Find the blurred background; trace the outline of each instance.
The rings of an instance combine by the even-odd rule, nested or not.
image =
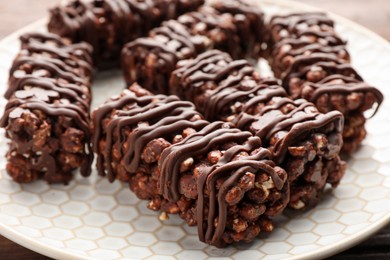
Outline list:
[[[312,5],[325,10],[333,12],[356,22],[370,29],[390,41],[390,0],[299,0],[295,1]],[[0,0],[0,39],[6,36],[16,30],[47,15],[47,9],[61,0]],[[47,258],[22,247],[1,236],[0,237],[0,259],[37,259],[42,260]],[[384,231],[372,239],[364,243],[367,245],[375,244],[375,239],[380,240],[389,235]],[[342,254],[333,258],[336,259],[345,259]]]
[[[310,4],[319,8],[339,14],[369,28],[388,40],[390,40],[390,0],[304,0],[296,0],[294,1]],[[0,39],[4,37],[8,34],[36,20],[45,16],[49,7],[61,1],[59,0],[0,0],[0,11],[1,15],[0,22]]]

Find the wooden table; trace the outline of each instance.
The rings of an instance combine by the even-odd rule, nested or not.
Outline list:
[[[388,40],[390,40],[390,0],[313,0],[297,0],[300,2],[311,4],[324,9],[341,15],[365,26],[376,32]],[[36,20],[45,16],[47,8],[56,4],[58,0],[0,0],[0,7],[1,20],[0,27],[0,39],[14,31]],[[333,257],[335,259],[354,259],[358,258],[365,259],[390,259],[390,225],[382,230],[376,235],[359,245],[347,251]],[[46,257],[31,251],[16,244],[5,238],[0,236],[0,259],[50,259]]]

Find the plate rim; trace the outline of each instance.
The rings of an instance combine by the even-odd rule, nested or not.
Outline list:
[[[288,257],[288,259],[300,259],[325,258],[331,256],[348,249],[368,238],[390,223],[390,211],[375,222],[364,229],[354,234],[350,235],[338,243],[321,247],[310,252]],[[65,257],[75,259],[93,259],[86,255],[81,255],[63,248],[55,247],[43,242],[38,241],[31,237],[26,236],[4,223],[0,223],[0,234],[10,240],[22,246],[40,254],[53,258],[63,258]],[[259,1],[260,5],[265,4],[276,5],[286,7],[295,7],[307,11],[318,11],[325,12],[338,23],[341,23],[353,28],[355,30],[370,37],[372,41],[378,42],[384,47],[390,50],[390,42],[381,36],[366,27],[340,15],[334,13],[308,4],[290,0],[250,0],[253,1]],[[8,42],[17,38],[23,33],[30,31],[43,26],[47,23],[48,19],[47,17],[38,20],[23,27],[4,37],[0,41],[0,46],[7,46]]]

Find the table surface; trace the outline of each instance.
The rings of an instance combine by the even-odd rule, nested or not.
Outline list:
[[[390,41],[390,0],[369,0],[371,1],[363,0],[298,0],[296,1],[314,5],[325,10],[331,11],[350,19],[368,28],[377,33],[386,39]],[[47,14],[47,8],[54,5],[60,1],[54,0],[34,0],[32,5],[32,0],[15,0],[9,1],[1,0],[0,5],[1,20],[0,27],[0,39],[20,28],[43,17]],[[378,233],[359,245],[353,248],[335,256],[331,259],[354,259],[358,258],[363,259],[390,259],[390,225]],[[0,237],[0,259],[50,259],[46,257],[24,248],[1,236]]]

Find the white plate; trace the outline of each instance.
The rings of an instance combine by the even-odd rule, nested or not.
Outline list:
[[[251,244],[241,244],[223,249],[218,249],[199,242],[195,228],[188,228],[184,222],[175,216],[165,223],[160,222],[158,214],[147,209],[145,202],[137,199],[126,186],[119,183],[109,184],[106,179],[98,178],[95,173],[91,178],[85,179],[78,177],[67,186],[57,185],[49,186],[41,181],[26,185],[20,185],[12,182],[5,172],[5,162],[6,140],[0,132],[0,233],[19,244],[53,258],[100,258],[105,259],[128,258],[168,259],[173,258],[186,259],[201,259],[222,256],[230,258],[253,259],[264,257],[269,258],[321,258],[332,255],[356,244],[386,225],[390,219],[390,113],[390,100],[386,98],[383,106],[374,119],[370,120],[367,126],[369,134],[361,149],[348,160],[348,171],[339,188],[326,196],[317,208],[303,214],[279,217],[276,230],[270,235],[261,237]],[[332,15],[337,23],[340,34],[348,40],[354,64],[368,82],[380,88],[387,97],[390,92],[390,72],[390,44],[373,33],[345,19]],[[1,92],[5,90],[9,67],[19,48],[18,35],[27,31],[44,30],[44,20],[17,32],[0,42],[0,76]],[[98,76],[94,89],[94,102],[95,106],[104,101],[108,96],[118,93],[123,86],[119,72],[106,72]],[[264,0],[259,2],[267,13],[301,11],[309,11],[314,9],[307,6],[284,0]],[[1,100],[1,111],[6,101]]]

